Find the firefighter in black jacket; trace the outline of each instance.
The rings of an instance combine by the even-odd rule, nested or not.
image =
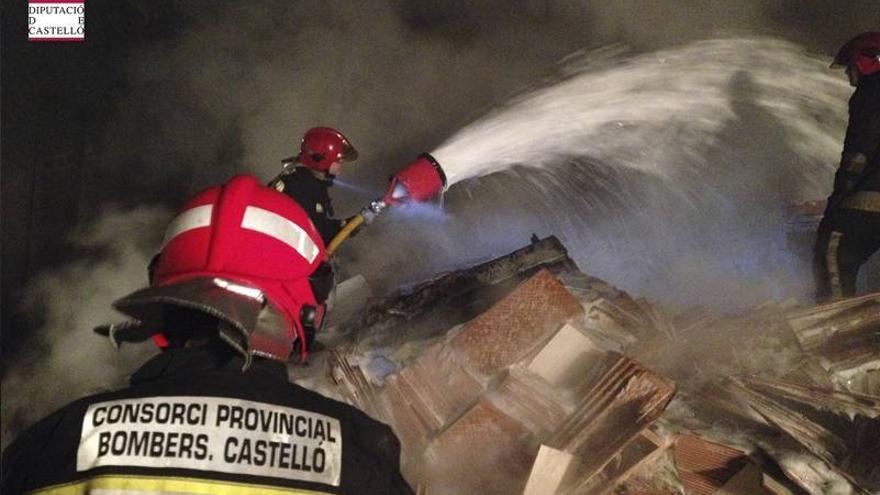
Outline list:
[[[300,153],[295,157],[291,157],[282,161],[284,169],[280,175],[271,182],[270,186],[290,196],[303,206],[314,223],[327,246],[344,225],[345,221],[333,218],[334,214],[328,191],[337,175],[341,172],[343,163],[355,161],[358,153],[345,136],[337,130],[329,127],[316,127],[307,131],[302,140]]]
[[[173,493],[412,494],[399,471],[399,443],[389,428],[354,408],[289,383],[285,362],[302,342],[306,327],[321,325],[308,277],[326,255],[306,214],[299,205],[249,176],[238,176],[221,187],[210,188],[189,201],[169,227],[148,287],[114,302],[115,307],[135,320],[97,328],[115,343],[153,338],[163,351],[132,375],[128,389],[91,396],[69,404],[22,433],[3,453],[1,490],[4,495],[23,493],[52,494],[119,493]]]
[[[880,32],[871,32],[858,35],[841,48],[832,66],[845,66],[851,83],[856,89],[849,102],[849,121],[840,166],[835,175],[833,192],[828,199],[825,213],[818,230],[814,261],[817,289],[817,300],[821,303],[855,295],[858,270],[880,247]]]

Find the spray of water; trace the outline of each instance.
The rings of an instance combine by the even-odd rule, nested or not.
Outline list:
[[[585,156],[618,167],[630,168],[674,181],[686,166],[709,167],[703,151],[717,140],[717,133],[735,116],[734,104],[743,103],[761,108],[777,119],[784,128],[787,141],[804,161],[804,176],[813,177],[834,161],[838,151],[848,87],[841,77],[826,70],[827,61],[808,55],[795,44],[771,39],[723,39],[698,42],[687,46],[623,59],[618,49],[574,55],[565,69],[567,79],[546,88],[531,92],[462,129],[432,152],[444,168],[450,184],[517,165],[546,168],[572,156]],[[737,77],[748,78],[751,88],[731,87]]]
[[[629,291],[674,306],[702,305],[721,311],[741,310],[772,298],[795,297],[807,301],[813,288],[805,245],[793,246],[788,205],[801,200],[825,198],[839,154],[846,121],[846,101],[851,91],[842,75],[828,70],[827,60],[811,55],[795,44],[779,40],[734,38],[702,41],[654,53],[627,56],[618,48],[579,54],[568,59],[559,82],[528,92],[465,127],[432,152],[444,169],[451,185],[446,204],[456,221],[447,223],[441,233],[410,224],[390,228],[380,235],[419,259],[425,274],[521,247],[530,233],[559,235],[580,267]],[[383,261],[367,253],[360,259],[383,267]]]
[[[449,220],[450,216],[445,210],[440,203],[407,203],[395,207],[393,211],[396,215],[424,222],[432,222],[436,224],[441,224]]]

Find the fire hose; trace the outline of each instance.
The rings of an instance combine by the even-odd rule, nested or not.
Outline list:
[[[334,253],[345,240],[352,235],[354,231],[358,229],[361,225],[365,223],[365,217],[359,213],[351,218],[334,238],[330,242],[326,249],[328,256],[333,255]]]

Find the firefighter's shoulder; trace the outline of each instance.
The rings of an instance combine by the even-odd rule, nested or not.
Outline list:
[[[306,407],[311,408],[316,412],[327,414],[336,418],[346,424],[354,431],[359,433],[363,432],[368,436],[377,440],[385,436],[391,436],[396,443],[396,436],[388,425],[370,416],[363,411],[349,404],[330,398],[298,385],[292,383],[288,385],[294,389],[293,397],[298,397],[301,404]]]
[[[78,446],[83,418],[90,405],[107,397],[111,397],[116,394],[110,391],[78,399],[58,409],[17,433],[15,439],[3,450],[2,459],[0,493],[22,493],[67,482],[72,474],[69,459],[69,450]]]

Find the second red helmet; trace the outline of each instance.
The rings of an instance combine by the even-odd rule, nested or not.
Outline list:
[[[880,72],[880,32],[865,32],[854,37],[841,47],[831,66],[846,66],[851,64],[862,75],[872,75]]]
[[[312,169],[325,172],[330,168],[331,164],[337,161],[346,162],[355,160],[358,154],[347,138],[338,130],[328,127],[316,127],[307,131],[303,137],[298,161],[306,167]]]

